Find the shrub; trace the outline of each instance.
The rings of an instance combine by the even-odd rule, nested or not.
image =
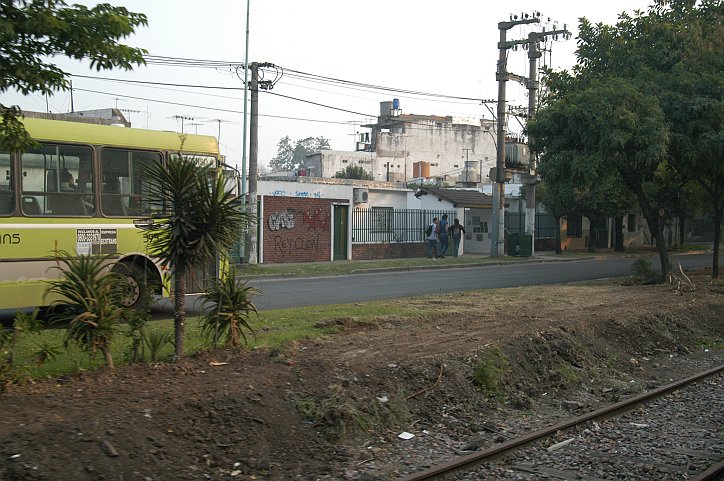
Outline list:
[[[655,282],[658,278],[658,274],[653,270],[650,262],[645,259],[638,259],[631,265],[631,274],[629,278],[630,283],[635,284],[641,284]]]
[[[202,296],[204,308],[208,309],[208,314],[201,319],[201,331],[215,347],[223,337],[225,344],[235,347],[239,347],[242,339],[246,342],[245,328],[254,335],[254,331],[249,322],[251,313],[259,314],[251,299],[260,290],[246,285],[246,282],[236,278],[236,270],[231,266],[225,276],[214,281],[210,289]]]
[[[82,349],[92,353],[100,351],[109,367],[113,368],[113,360],[110,347],[112,338],[117,330],[119,322],[125,318],[127,310],[122,305],[127,289],[126,277],[108,270],[108,257],[85,255],[72,256],[67,251],[57,251],[56,256],[57,265],[52,268],[60,271],[60,278],[50,281],[45,295],[55,294],[59,299],[52,302],[51,307],[54,309],[50,317],[52,323],[67,323],[65,342],[66,348],[71,343],[75,343]]]

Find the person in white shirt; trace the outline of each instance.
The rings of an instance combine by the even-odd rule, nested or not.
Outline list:
[[[435,259],[437,248],[437,240],[438,238],[437,229],[439,221],[436,216],[429,227],[429,232],[430,232],[427,236],[427,257]]]

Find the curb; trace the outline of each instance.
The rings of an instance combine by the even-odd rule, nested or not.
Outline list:
[[[349,274],[360,274],[386,272],[399,272],[425,270],[430,270],[464,268],[483,267],[490,266],[511,265],[511,262],[488,262],[484,263],[456,264],[446,264],[419,266],[380,268],[357,269],[349,272]],[[577,258],[559,259],[537,258],[534,257],[529,259],[520,261],[514,264],[533,263],[562,262],[569,262],[596,258]]]
[[[273,274],[245,275],[239,275],[238,277],[245,280],[260,279],[296,279],[314,277],[328,277],[340,275],[352,275],[367,274],[387,272],[406,272],[413,271],[481,267],[490,266],[511,265],[511,262],[498,262],[492,261],[484,263],[454,264],[444,264],[417,266],[395,267],[386,267],[359,269],[355,269],[346,273],[338,274],[323,274],[307,276],[303,275],[291,275],[283,273]],[[573,262],[587,260],[600,260],[610,257],[605,255],[600,255],[584,257],[555,258],[549,255],[540,257],[534,256],[520,261],[513,264],[536,263],[552,263]],[[631,258],[648,257],[657,256],[656,252],[631,252],[624,253],[624,257]],[[669,253],[672,257],[678,255],[685,255],[695,253],[705,253],[705,251],[693,251],[684,253]]]

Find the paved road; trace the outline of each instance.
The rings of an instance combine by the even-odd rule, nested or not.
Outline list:
[[[625,276],[630,274],[631,264],[637,259],[609,256],[598,258],[563,262],[559,261],[496,265],[473,267],[417,270],[398,272],[382,272],[325,277],[280,279],[252,279],[249,284],[262,290],[263,294],[253,299],[259,310],[332,304],[338,304],[472,290],[540,284],[553,284]],[[711,266],[711,254],[671,255],[672,267],[678,268],[679,261],[685,269]],[[651,257],[652,266],[656,269],[658,265],[658,257]]]
[[[526,285],[563,283],[625,276],[630,274],[631,264],[637,259],[612,256],[577,260],[540,262],[532,261],[527,263],[494,265],[475,267],[452,267],[405,271],[381,272],[307,278],[268,278],[252,279],[249,284],[262,290],[262,294],[254,298],[254,305],[260,310],[319,305],[338,304],[483,289],[522,286]],[[707,267],[711,265],[711,254],[671,255],[672,268],[677,268],[679,261],[685,269]],[[166,316],[172,313],[172,302],[168,299],[161,299],[153,309],[156,316]],[[193,315],[199,312],[199,296],[188,296],[187,301],[187,312]],[[12,322],[13,311],[0,311],[0,322],[7,323]],[[658,257],[652,256],[650,260],[654,269],[658,269]]]

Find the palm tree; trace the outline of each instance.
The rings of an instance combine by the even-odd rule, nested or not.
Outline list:
[[[148,227],[148,245],[150,253],[160,259],[161,264],[169,269],[173,282],[175,341],[175,361],[182,357],[183,351],[185,316],[186,273],[195,266],[207,265],[225,254],[240,235],[242,224],[254,218],[249,214],[243,213],[233,192],[228,189],[224,178],[211,166],[191,157],[175,155],[165,164],[153,163],[146,168],[144,179],[149,205],[156,213],[153,217],[157,220]]]

